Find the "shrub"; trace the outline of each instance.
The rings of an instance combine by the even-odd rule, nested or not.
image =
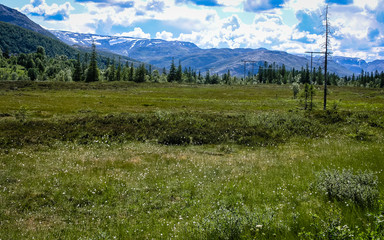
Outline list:
[[[352,202],[362,207],[370,207],[374,205],[378,198],[378,181],[376,176],[371,172],[366,171],[364,172],[360,171],[355,175],[351,169],[343,169],[342,171],[334,170],[326,170],[322,171],[317,174],[317,180],[315,186],[319,191],[325,193],[329,199],[334,199],[340,201],[345,201]]]
[[[312,215],[311,225],[310,223],[311,228],[306,230],[303,228],[298,234],[298,239],[313,240],[351,240],[356,239],[356,234],[359,229],[352,229],[347,225],[343,224],[343,221],[341,211],[338,209],[330,209],[325,218],[320,218],[317,214]]]
[[[21,106],[16,112],[14,115],[17,120],[21,122],[25,122],[27,118],[28,114],[28,107],[24,106]]]
[[[263,213],[257,213],[249,211],[247,208],[231,208],[229,209],[221,207],[203,218],[201,222],[195,224],[195,228],[189,231],[189,238],[196,239],[215,239],[219,240],[232,239],[249,239],[261,233],[269,231],[268,227],[272,221],[273,217],[273,213],[270,211]]]

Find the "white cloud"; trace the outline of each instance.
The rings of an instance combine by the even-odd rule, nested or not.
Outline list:
[[[354,0],[354,5],[358,6],[358,7],[366,9],[373,10],[379,5],[379,0]],[[383,4],[383,2],[380,3]]]
[[[75,10],[69,2],[65,2],[65,3],[61,5],[57,5],[56,3],[49,5],[44,1],[46,0],[31,0],[29,4],[24,6],[21,10],[23,12],[27,14],[37,15],[43,17],[47,20],[53,20],[60,21],[64,20],[68,18],[70,14],[70,11]]]
[[[143,30],[139,27],[135,27],[133,31],[128,32],[124,32],[120,34],[116,34],[116,36],[122,36],[126,37],[141,38],[150,39],[151,37],[152,36],[148,33],[143,32]]]
[[[304,10],[308,10],[313,11],[318,9],[324,6],[324,0],[292,0],[290,1],[289,1],[284,5],[288,8],[296,10],[294,11]]]
[[[266,21],[256,21],[252,24],[245,24],[235,15],[221,20],[219,26],[214,30],[206,30],[198,32],[193,32],[190,34],[181,34],[178,39],[184,41],[192,41],[202,48],[221,47],[227,47],[231,48],[246,47],[256,48],[263,47],[270,47],[275,44],[279,44],[285,41],[290,41],[290,37],[292,33],[292,29],[286,25],[282,24],[281,19],[277,16],[266,13],[263,19]],[[255,18],[259,20],[259,16]],[[269,18],[271,21],[265,20]]]
[[[163,32],[158,32],[156,33],[156,37],[157,39],[161,39],[169,41],[173,40],[173,33],[165,31],[161,31]]]
[[[186,4],[175,4],[175,0],[112,0],[101,3],[101,1],[77,3],[83,5],[88,12],[83,13],[69,14],[74,9],[69,2],[60,5],[54,4],[48,6],[44,0],[32,0],[30,4],[23,8],[24,12],[46,17],[50,16],[65,16],[56,29],[79,32],[106,34],[114,34],[114,25],[120,28],[135,29],[131,31],[126,31],[117,35],[141,38],[148,38],[152,36],[160,39],[188,41],[192,42],[203,48],[220,47],[227,47],[231,48],[246,47],[256,48],[263,47],[275,50],[281,50],[296,53],[303,53],[310,50],[320,50],[324,40],[321,31],[311,31],[315,28],[321,29],[321,19],[315,18],[303,18],[307,12],[318,15],[324,10],[325,0],[285,0],[284,11],[273,9],[255,14],[248,13],[244,14],[244,0],[216,0],[222,7],[209,7]],[[384,0],[354,0],[354,4],[348,5],[330,4],[330,18],[334,31],[332,42],[333,51],[335,55],[348,55],[371,59],[375,57],[381,58],[378,51],[382,51],[384,32],[384,25],[377,21],[375,14],[379,12],[384,12]],[[290,19],[306,22],[302,26],[298,24],[287,26],[284,18],[290,12]],[[147,33],[142,30],[153,23],[160,27],[152,32]],[[373,29],[378,31],[378,36],[368,41],[368,33]],[[122,7],[124,3],[133,2],[131,7]],[[51,21],[46,23],[50,28],[54,28]],[[256,0],[255,4],[263,5],[261,0]],[[174,32],[181,32],[177,36]],[[308,25],[310,19],[314,20]]]

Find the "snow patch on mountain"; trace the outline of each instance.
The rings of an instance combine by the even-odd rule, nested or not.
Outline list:
[[[112,45],[120,44],[122,43],[131,42],[132,40],[133,39],[122,38],[119,38],[115,39],[109,40],[109,44]]]

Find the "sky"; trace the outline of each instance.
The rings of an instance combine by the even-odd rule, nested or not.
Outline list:
[[[280,50],[295,54],[303,54],[307,51],[323,51],[324,41],[324,27],[325,5],[329,5],[329,20],[331,27],[331,52],[336,56],[356,57],[370,61],[378,59],[384,59],[384,0],[55,0],[0,0],[2,4],[19,10],[36,22],[47,29],[118,36],[185,41],[192,42],[202,48],[266,48],[272,50]]]

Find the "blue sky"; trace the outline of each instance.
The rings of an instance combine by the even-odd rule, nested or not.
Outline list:
[[[322,22],[325,3],[329,4],[330,20],[332,24],[332,51],[335,55],[361,58],[370,61],[377,59],[384,59],[384,0],[56,0],[1,0],[1,3],[21,11],[43,27],[50,29],[106,35],[112,35],[187,41],[192,42],[202,48],[237,48],[241,47],[256,48],[262,47],[273,50],[280,50],[299,54],[308,51],[320,51],[324,40]]]

